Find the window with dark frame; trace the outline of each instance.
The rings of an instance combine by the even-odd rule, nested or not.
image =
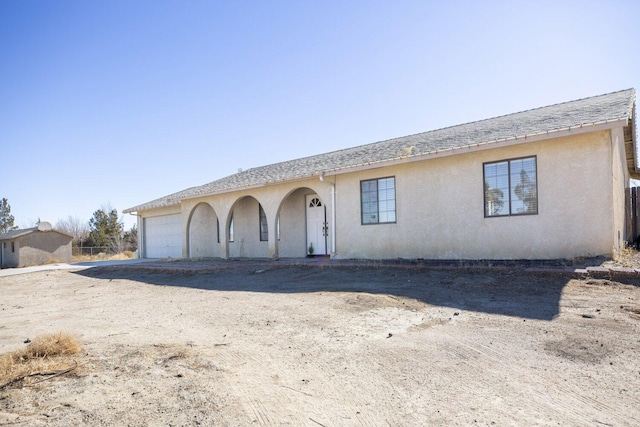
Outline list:
[[[266,215],[261,205],[259,203],[259,215],[260,237],[260,241],[268,241],[268,227]]]
[[[220,243],[220,228],[219,217],[218,219],[217,217],[216,222],[217,243]]]
[[[377,179],[361,181],[361,223],[364,225],[371,224],[396,223],[396,207],[395,184],[395,176]]]
[[[484,187],[484,213],[485,217],[528,215],[538,214],[537,165],[537,160],[536,156],[483,163]]]
[[[15,242],[12,241],[11,244],[11,251],[12,253],[15,252]]]
[[[231,215],[229,226],[229,242],[233,242],[234,240],[234,223],[233,212]]]

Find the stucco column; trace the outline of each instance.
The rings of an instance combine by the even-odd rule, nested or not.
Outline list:
[[[278,246],[277,223],[277,213],[265,212],[267,216],[267,223],[269,228],[268,239],[268,247],[269,257],[272,259],[279,259]]]
[[[182,233],[182,258],[186,259],[190,258],[189,241],[189,227],[190,215],[194,207],[192,203],[181,203],[181,213],[182,227],[181,225]]]
[[[327,240],[329,244],[328,251],[329,255],[333,258],[336,257],[336,181],[336,177],[334,176],[330,179],[325,179],[324,174],[319,177],[320,181],[330,186],[330,198],[327,198],[327,195],[324,191],[321,195],[325,203],[325,208],[327,205],[327,201],[330,201],[330,210],[325,212],[326,218],[326,226],[328,231]]]
[[[145,235],[144,224],[145,226],[144,219],[136,212],[137,221],[137,225],[138,253],[138,258],[146,258],[146,249],[144,244],[145,242]]]
[[[220,259],[229,259],[229,223],[228,225],[229,211],[224,211],[219,214],[218,219],[220,226],[219,234],[220,242]]]

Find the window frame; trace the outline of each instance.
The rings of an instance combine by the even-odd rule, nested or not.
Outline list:
[[[386,177],[374,178],[370,179],[360,180],[359,188],[360,194],[360,215],[361,225],[366,226],[370,225],[393,224],[397,224],[397,194],[396,189],[397,187],[396,176],[384,176]],[[379,181],[382,180],[386,180],[387,179],[393,179],[393,184],[394,220],[381,222],[380,219],[380,201],[379,194],[380,196]],[[376,192],[377,200],[376,198],[377,212],[377,222],[364,222],[363,219],[364,214],[363,205],[364,200],[363,193],[363,183],[368,182],[373,182],[374,180],[376,183]]]
[[[263,208],[260,203],[258,203],[259,211],[259,239],[261,242],[268,241],[269,234],[268,229],[268,224],[266,214]]]
[[[234,216],[232,211],[231,215],[228,228],[228,241],[230,242],[234,242]]]
[[[537,155],[531,155],[486,162],[483,162],[482,166],[483,176],[483,208],[484,218],[495,218],[517,216],[522,216],[539,215],[539,203],[538,180],[538,170]],[[512,213],[512,194],[511,171],[511,164],[512,162],[527,159],[533,159],[535,167],[535,187],[536,201],[535,212]],[[508,211],[506,214],[492,215],[488,215],[487,210],[487,192],[484,188],[484,183],[486,183],[486,166],[506,162],[507,164],[508,192]]]

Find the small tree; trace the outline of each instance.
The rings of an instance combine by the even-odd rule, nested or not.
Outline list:
[[[119,220],[117,210],[112,208],[108,213],[108,208],[102,208],[94,212],[89,222],[89,240],[92,246],[108,247],[112,250],[118,252],[121,248],[121,242],[123,238],[123,222]]]
[[[137,250],[137,229],[135,225],[128,231],[122,232],[119,234],[114,234],[110,236],[109,241],[109,246],[112,252],[117,253],[122,253],[126,251],[133,251]]]
[[[126,250],[132,251],[136,251],[138,247],[138,233],[137,226],[134,224],[130,230],[124,233],[124,242]]]
[[[11,215],[11,208],[6,198],[2,198],[0,202],[0,233],[5,233],[9,231],[14,230],[18,228],[14,224],[15,219],[13,215]]]
[[[530,179],[528,175],[523,168],[520,172],[520,182],[516,185],[514,192],[519,199],[523,201],[524,207],[524,212],[529,213],[535,213],[537,210],[537,190],[536,183]]]
[[[485,180],[484,184],[486,211],[486,215],[499,215],[504,205],[504,195],[503,191],[498,188],[490,188],[488,181]]]
[[[70,215],[65,219],[61,219],[57,221],[54,228],[57,230],[73,236],[73,246],[83,246],[87,240],[89,236],[89,228],[87,223],[79,218]]]

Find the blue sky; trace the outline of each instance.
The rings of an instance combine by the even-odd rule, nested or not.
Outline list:
[[[94,211],[108,204],[120,211],[141,203],[253,167],[435,129],[570,100],[640,86],[639,28],[640,1],[387,1],[339,0],[255,1],[135,1],[3,0],[0,4],[0,196],[8,199],[18,226],[30,226],[39,218],[53,223],[70,215],[88,221]],[[129,214],[124,218],[127,229],[136,221]]]

